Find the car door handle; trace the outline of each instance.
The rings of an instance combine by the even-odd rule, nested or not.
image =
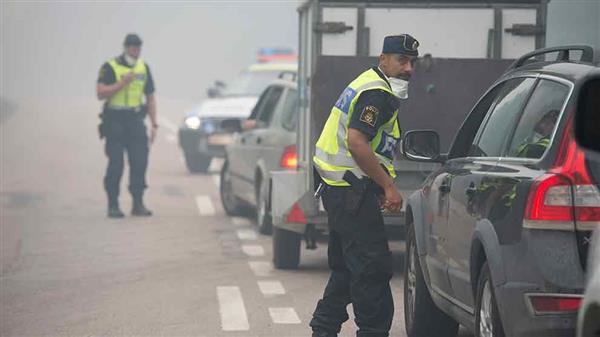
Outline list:
[[[475,188],[475,186],[472,182],[466,190],[466,195],[468,196],[472,196],[477,192],[477,188]]]
[[[450,192],[450,186],[447,180],[444,180],[440,186],[439,187],[439,191],[442,193],[446,193]]]

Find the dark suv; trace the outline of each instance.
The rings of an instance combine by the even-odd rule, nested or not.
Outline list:
[[[600,223],[600,164],[593,162],[577,147],[571,131],[575,104],[582,79],[588,74],[599,73],[597,52],[588,46],[569,46],[542,49],[525,55],[516,61],[476,104],[457,133],[448,154],[439,155],[439,138],[434,130],[408,131],[403,140],[402,151],[411,160],[438,162],[442,164],[407,201],[407,247],[404,289],[405,324],[408,336],[456,336],[459,324],[472,330],[476,336],[572,336],[575,332],[576,316],[581,300],[590,232]],[[557,53],[556,61],[544,60]]]

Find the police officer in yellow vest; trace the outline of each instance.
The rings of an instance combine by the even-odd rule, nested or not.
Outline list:
[[[133,198],[133,205],[131,214],[137,216],[151,216],[152,212],[146,208],[143,202],[143,194],[146,187],[145,176],[148,162],[149,146],[149,141],[144,120],[147,113],[151,121],[150,142],[154,141],[158,126],[156,118],[156,105],[154,95],[154,82],[149,68],[140,57],[142,41],[137,34],[127,34],[124,43],[124,51],[122,55],[108,61],[102,66],[97,84],[97,94],[98,98],[105,101],[100,128],[101,137],[106,138],[105,151],[109,161],[104,180],[104,185],[108,198],[108,217],[119,218],[125,216],[120,209],[118,199],[120,187],[120,182],[124,166],[124,152],[127,152],[129,167],[129,190]]]
[[[408,82],[412,72],[412,63],[418,55],[418,40],[407,34],[385,37],[382,53],[379,58],[379,65],[364,72],[346,87],[333,107],[317,142],[313,162],[325,188],[322,194],[324,206],[328,213],[329,235],[328,257],[331,274],[322,299],[318,303],[310,323],[315,337],[337,336],[343,323],[348,319],[346,308],[352,302],[358,328],[357,336],[388,336],[393,317],[394,307],[389,281],[392,275],[392,263],[381,208],[398,213],[402,205],[402,199],[393,182],[395,175],[392,159],[401,134],[398,116],[403,100],[407,98]]]
[[[541,158],[544,153],[550,144],[550,139],[558,119],[559,114],[558,110],[553,109],[547,112],[536,124],[533,131],[533,134],[528,138],[518,147],[516,155],[517,157],[532,158]]]

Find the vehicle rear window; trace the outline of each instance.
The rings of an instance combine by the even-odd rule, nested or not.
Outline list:
[[[512,157],[535,158],[541,158],[545,152],[552,140],[552,136],[556,127],[559,116],[568,94],[569,90],[568,86],[551,80],[542,79],[540,80],[526,106],[511,141],[507,156]]]
[[[287,94],[282,110],[282,114],[281,123],[282,127],[289,131],[295,131],[298,119],[298,95],[297,90],[290,89]]]
[[[507,81],[505,88],[496,101],[490,116],[480,130],[478,139],[469,152],[469,156],[474,157],[499,157],[501,154],[507,139],[514,127],[525,102],[536,80],[532,78],[519,78]]]
[[[459,130],[449,153],[449,158],[455,158],[466,157],[472,144],[477,132],[491,107],[496,97],[501,91],[505,84],[504,82],[494,87],[484,96],[480,99]]]
[[[265,97],[261,101],[261,105],[257,109],[257,120],[263,123],[264,128],[270,124],[274,111],[277,106],[281,96],[283,92],[283,88],[279,86],[273,86],[266,90],[269,90],[265,93]]]

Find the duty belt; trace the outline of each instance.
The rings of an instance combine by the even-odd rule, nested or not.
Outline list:
[[[138,113],[142,112],[143,108],[143,106],[133,107],[119,106],[115,106],[109,105],[108,104],[107,109],[115,111],[125,111],[134,113]]]

